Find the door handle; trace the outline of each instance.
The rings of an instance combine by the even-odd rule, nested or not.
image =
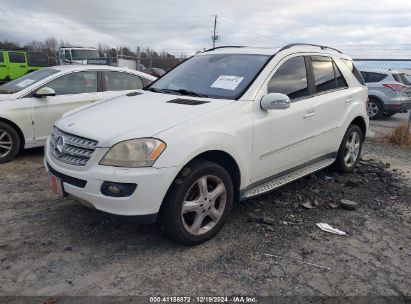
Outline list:
[[[22,65],[19,67],[24,68],[27,66]]]
[[[305,115],[303,117],[304,119],[314,116],[315,112],[314,110],[311,110],[307,111]]]
[[[345,102],[347,104],[353,101],[352,97],[350,97],[346,99]]]

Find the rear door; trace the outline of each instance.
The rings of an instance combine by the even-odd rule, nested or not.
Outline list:
[[[355,96],[353,96],[344,77],[337,65],[331,57],[322,56],[310,56],[311,69],[312,75],[310,78],[315,92],[312,98],[312,104],[314,113],[312,126],[314,130],[312,137],[307,144],[308,151],[311,151],[319,156],[337,152],[341,139],[339,136],[341,129],[345,122],[348,110],[351,104],[353,104]]]
[[[281,172],[299,165],[308,157],[306,147],[307,139],[311,137],[314,132],[313,102],[308,84],[307,68],[305,56],[295,56],[293,57],[288,57],[278,64],[268,82],[262,86],[263,93],[282,93],[287,95],[291,100],[291,104],[290,108],[282,110],[273,110],[263,111],[260,106],[260,100],[257,100],[254,105],[253,115],[254,127],[254,135],[252,169],[252,182],[257,182]]]
[[[23,51],[11,51],[7,52],[9,63],[9,71],[10,79],[15,79],[26,74],[28,70],[27,68],[27,64],[26,53]]]
[[[40,142],[45,141],[51,132],[54,122],[66,112],[76,108],[102,99],[102,94],[98,89],[97,70],[91,70],[87,71],[71,72],[49,82],[41,87],[50,87],[56,92],[56,96],[52,96],[39,98],[32,95],[33,113],[34,129],[36,141]]]
[[[125,72],[115,71],[111,71],[105,70],[107,71],[102,71],[103,93],[103,98],[106,99],[126,94],[133,91],[141,89],[145,86],[144,85],[143,81],[139,76]]]
[[[8,73],[7,65],[5,61],[4,52],[2,51],[0,51],[0,81],[4,80],[7,77]]]

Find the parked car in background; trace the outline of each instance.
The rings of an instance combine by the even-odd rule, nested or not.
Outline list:
[[[235,200],[254,197],[333,164],[343,172],[351,172],[359,161],[362,146],[368,126],[366,103],[368,97],[367,88],[349,57],[336,50],[322,46],[293,44],[278,49],[238,47],[220,47],[194,55],[145,88],[139,96],[124,96],[67,114],[57,121],[48,142],[45,154],[45,165],[51,176],[54,189],[64,196],[69,195],[96,209],[114,214],[139,217],[142,222],[158,222],[167,234],[180,243],[192,245],[207,241],[220,230],[227,218]]]
[[[22,76],[26,74],[42,68],[50,66],[48,57],[46,53],[40,52],[32,52],[21,50],[0,50],[0,83],[9,82],[7,81],[13,80]]]
[[[380,119],[391,116],[397,113],[402,113],[411,108],[411,88],[410,83],[406,76],[403,72],[394,70],[372,69],[362,69],[361,73],[367,86],[369,91],[368,114],[371,119]]]
[[[135,71],[105,66],[90,66],[84,65],[78,66],[69,65],[65,66],[56,66],[39,70],[7,83],[0,86],[0,164],[13,159],[21,148],[27,148],[43,146],[51,132],[54,122],[64,113],[78,107],[101,100],[111,98],[141,89],[156,79],[150,75]]]
[[[166,71],[160,68],[145,68],[141,70],[143,72],[151,75],[156,77],[160,77],[166,73]]]
[[[92,48],[80,47],[68,47],[62,46],[59,50],[59,65],[84,64],[89,64],[96,65],[94,64],[103,65],[109,65],[109,58],[101,58],[96,48]]]

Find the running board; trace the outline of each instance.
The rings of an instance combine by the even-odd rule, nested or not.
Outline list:
[[[299,169],[293,171],[269,181],[254,187],[250,189],[245,192],[241,199],[245,199],[259,195],[270,191],[288,183],[315,172],[327,167],[332,164],[335,160],[335,158],[327,158],[303,167]]]

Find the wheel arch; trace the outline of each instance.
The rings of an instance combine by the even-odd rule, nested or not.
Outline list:
[[[364,117],[360,116],[356,116],[351,122],[350,125],[357,125],[361,130],[363,134],[363,140],[365,140],[365,138],[367,130],[367,125],[365,120]]]
[[[19,136],[21,143],[20,149],[24,149],[25,144],[25,140],[24,135],[21,129],[17,124],[12,121],[2,117],[0,117],[0,122],[6,123],[7,124],[14,128],[17,132]]]

